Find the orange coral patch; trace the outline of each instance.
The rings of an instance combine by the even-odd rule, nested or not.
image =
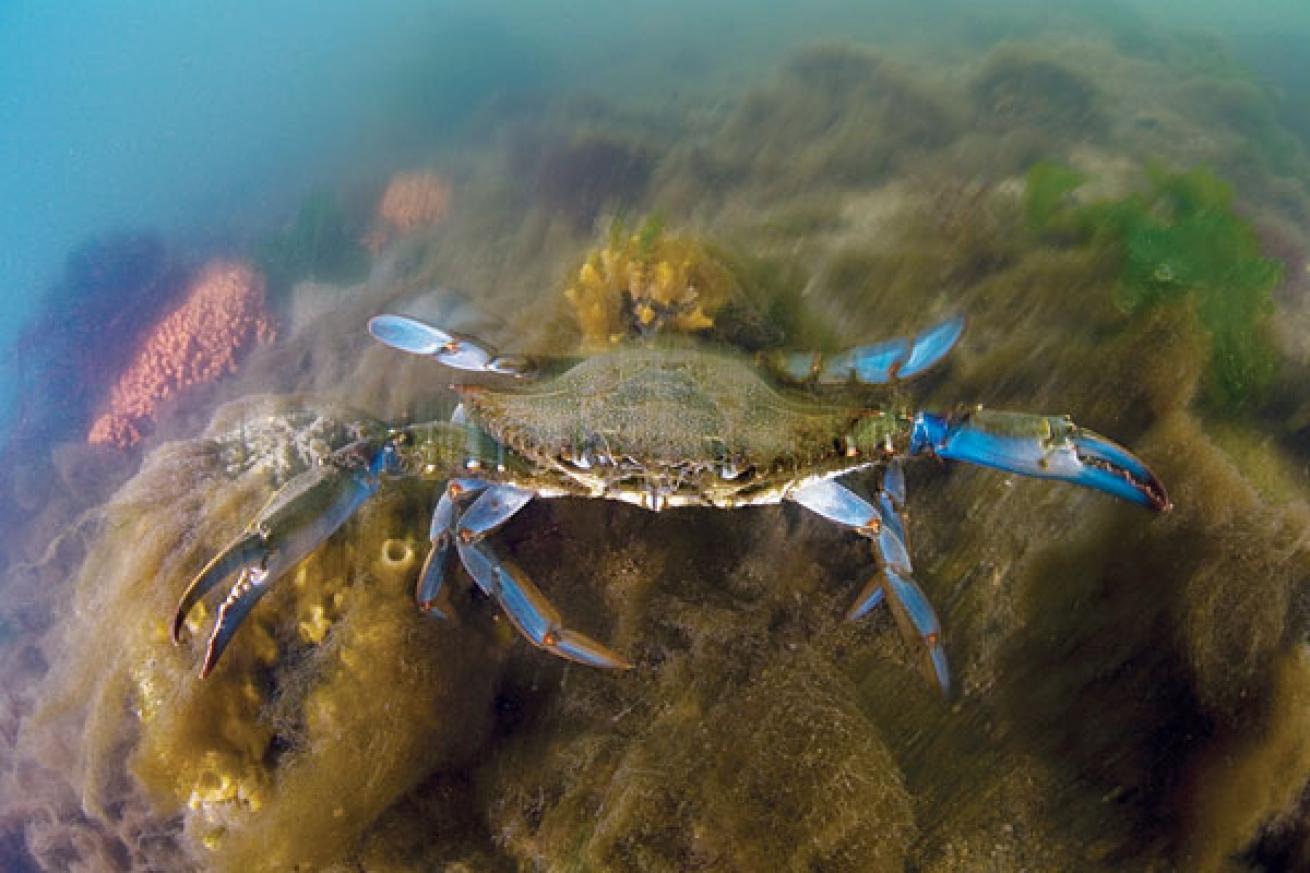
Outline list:
[[[440,221],[449,209],[450,186],[433,172],[419,171],[407,173],[399,173],[392,177],[378,207],[378,218],[399,233],[407,233],[420,227]]]
[[[233,261],[215,261],[204,268],[183,303],[162,319],[148,335],[137,356],[112,389],[107,409],[93,424],[86,439],[92,444],[128,447],[139,441],[153,422],[161,402],[190,387],[205,384],[236,371],[239,359],[255,345],[271,342],[275,335],[265,304],[265,283],[263,277],[247,264]]]

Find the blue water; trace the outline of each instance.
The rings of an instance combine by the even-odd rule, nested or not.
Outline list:
[[[288,0],[273,5],[245,0],[225,3],[82,0],[60,3],[8,0],[0,6],[0,279],[8,304],[0,317],[0,347],[8,347],[45,287],[58,277],[64,256],[80,239],[121,229],[162,231],[167,237],[225,237],[280,223],[306,189],[354,164],[379,165],[432,145],[493,93],[584,85],[594,91],[686,90],[705,86],[706,80],[766,69],[798,43],[840,36],[899,42],[950,26],[949,4],[782,3],[664,4],[635,13],[607,3],[472,3],[393,0],[364,4],[340,1]],[[1140,7],[1145,17],[1197,27],[1222,27],[1256,65],[1279,66],[1262,48],[1262,38],[1276,37],[1282,46],[1309,30],[1303,3],[1281,0],[1238,11],[1229,5],[1156,0]]]

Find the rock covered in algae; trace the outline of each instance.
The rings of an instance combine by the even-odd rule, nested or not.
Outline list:
[[[801,629],[818,632],[836,601],[808,560],[824,547],[822,542],[791,541],[787,558],[778,553],[786,540],[777,513],[665,513],[652,525],[639,511],[620,508],[597,530],[594,509],[588,504],[568,513],[570,527],[597,532],[570,538],[557,559],[563,567],[586,554],[589,574],[566,583],[555,573],[549,583],[570,603],[597,573],[610,580],[599,595],[618,620],[617,641],[642,655],[637,672],[615,678],[570,677],[566,687],[536,695],[480,776],[491,799],[490,824],[518,864],[603,869],[891,869],[907,856],[917,834],[914,800],[878,727],[861,710],[854,686],[830,659],[827,646]],[[513,698],[528,690],[512,677],[505,696]],[[520,543],[519,555],[533,555],[541,546]],[[697,584],[727,574],[724,587]]]
[[[200,681],[196,661],[213,614],[197,608],[188,623],[193,640],[179,649],[168,644],[167,622],[180,589],[208,556],[241,529],[273,489],[346,440],[358,416],[328,404],[291,399],[253,398],[220,409],[207,433],[197,440],[161,445],[103,510],[92,554],[77,583],[74,618],[68,623],[59,659],[47,683],[47,700],[28,730],[27,744],[53,780],[75,786],[88,810],[150,863],[149,847],[129,831],[150,818],[178,822],[201,864],[210,869],[286,870],[305,865],[314,869],[350,856],[374,822],[421,779],[459,763],[477,746],[484,730],[497,657],[480,636],[425,620],[415,612],[410,596],[416,564],[407,526],[428,500],[421,493],[397,492],[372,504],[349,524],[350,536],[331,540],[271,592],[246,621],[213,677]],[[76,754],[61,761],[49,737],[58,735]]]
[[[908,70],[889,58],[847,45],[829,44],[804,50],[788,62],[773,82],[746,95],[722,124],[706,138],[694,138],[674,149],[668,161],[655,171],[655,203],[660,207],[690,212],[720,197],[746,196],[781,206],[820,192],[858,188],[887,181],[899,173],[917,169],[927,156],[946,146],[964,130],[966,112],[957,96],[935,86],[931,70]]]
[[[1100,104],[1101,98],[1093,82],[1059,62],[1056,55],[1048,56],[1012,46],[992,53],[970,87],[981,124],[1008,131],[1031,126],[1040,130],[1043,136],[1087,139],[1100,136],[1107,126]]]

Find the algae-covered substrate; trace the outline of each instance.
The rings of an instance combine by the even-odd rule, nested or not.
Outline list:
[[[432,157],[451,181],[451,210],[440,224],[390,243],[358,285],[297,284],[283,298],[297,322],[223,386],[172,411],[129,480],[9,572],[5,605],[4,825],[13,854],[51,869],[384,870],[1246,870],[1310,866],[1310,651],[1306,644],[1310,534],[1309,343],[1310,162],[1258,86],[1188,42],[1087,38],[1011,44],[931,69],[848,45],[812,48],[713,112],[640,114],[595,101],[546,101],[499,138],[494,113],[472,142]],[[577,299],[603,295],[603,258],[637,257],[679,287],[702,282],[710,340],[748,348],[834,348],[918,329],[946,312],[964,312],[969,329],[948,365],[913,387],[916,404],[945,409],[958,402],[1062,414],[1134,448],[1167,484],[1176,509],[1160,517],[1089,491],[927,461],[909,465],[910,535],[918,578],[940,612],[959,691],[947,702],[927,684],[885,610],[858,624],[841,615],[874,570],[867,543],[793,507],[652,513],[605,501],[536,502],[498,537],[575,626],[633,659],[635,670],[613,673],[566,664],[530,647],[457,575],[451,621],[421,616],[411,601],[435,490],[422,482],[392,484],[261,602],[210,679],[195,676],[212,609],[195,613],[184,646],[170,646],[167,626],[184,585],[285,480],[341,444],[362,417],[415,422],[451,410],[439,367],[368,342],[366,317],[389,308],[441,305],[504,349],[561,353],[605,341],[609,325],[575,318]],[[85,457],[67,450],[48,487],[74,492]],[[428,288],[463,289],[458,311]]]

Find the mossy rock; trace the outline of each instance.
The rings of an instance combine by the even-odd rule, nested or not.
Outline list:
[[[875,183],[920,159],[924,153],[947,145],[962,131],[961,115],[948,94],[935,92],[932,87],[879,56],[832,45],[806,51],[788,66],[775,86],[748,96],[709,146],[709,158],[731,177],[749,178],[766,187],[824,183],[832,185],[863,185]]]
[[[1085,139],[1102,136],[1107,126],[1098,89],[1089,80],[1058,62],[1017,48],[1007,48],[992,54],[970,87],[977,114],[982,124],[990,128],[1006,130],[1018,127],[1040,128],[1048,137]]]
[[[898,767],[875,728],[858,709],[853,688],[818,657],[804,653],[791,661],[776,663],[732,693],[710,704],[686,688],[639,734],[626,742],[583,732],[547,749],[533,745],[547,756],[531,766],[545,769],[544,784],[530,778],[500,811],[496,825],[522,863],[562,869],[682,869],[706,867],[723,870],[891,870],[903,867],[916,833],[913,805]]]

